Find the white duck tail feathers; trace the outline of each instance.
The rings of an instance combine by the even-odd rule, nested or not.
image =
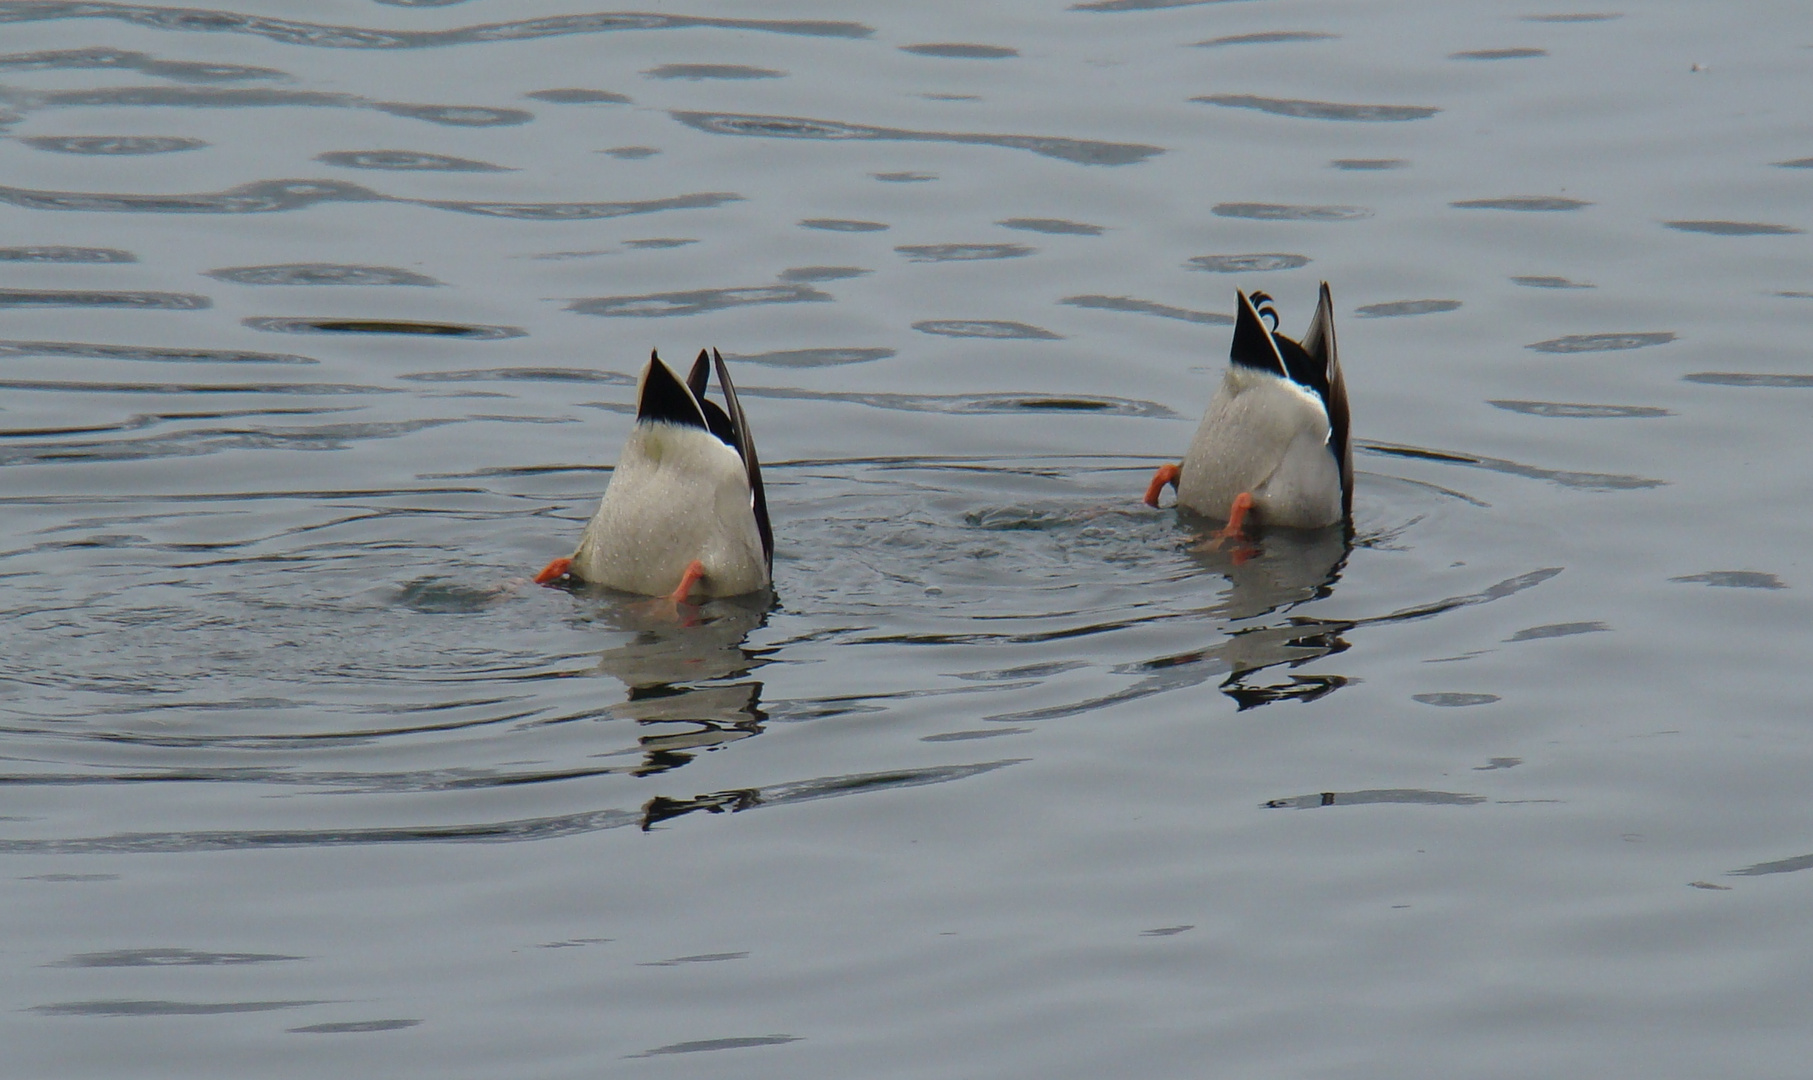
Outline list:
[[[739,595],[768,587],[772,563],[772,536],[752,437],[720,356],[715,363],[728,411],[703,396],[713,363],[703,351],[684,383],[653,353],[639,381],[637,420],[600,504],[570,560],[556,560],[537,580],[553,580],[555,569],[588,582],[639,593],[683,599],[695,591],[711,596]]]
[[[1233,365],[1227,371],[1198,428],[1176,478],[1179,506],[1208,517],[1234,522],[1233,506],[1243,493],[1251,497],[1253,509],[1263,524],[1312,529],[1335,523],[1341,517],[1340,483],[1337,459],[1328,452],[1329,424],[1321,399],[1306,387],[1268,372]]]

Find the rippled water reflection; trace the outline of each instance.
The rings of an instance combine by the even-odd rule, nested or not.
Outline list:
[[[1810,1041],[1800,1005],[1813,826],[1803,815],[1806,478],[1807,140],[1795,97],[1813,27],[1794,4],[1586,12],[1134,0],[1045,5],[528,12],[473,0],[353,0],[308,10],[0,1],[0,507],[8,620],[0,663],[0,881],[9,947],[0,1033],[11,1075],[293,1075],[1080,1076],[1555,1074],[1798,1076]],[[629,427],[641,362],[722,348],[761,446],[777,538],[774,594],[688,607],[525,580],[578,535]],[[1295,322],[1330,281],[1358,436],[1355,529],[1221,544],[1206,524],[1137,501],[1154,465],[1179,458],[1222,370],[1235,288],[1264,288]]]

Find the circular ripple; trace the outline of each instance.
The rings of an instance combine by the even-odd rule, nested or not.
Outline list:
[[[1013,321],[991,320],[926,320],[913,323],[912,328],[921,332],[942,336],[972,338],[1038,340],[1061,340],[1061,335],[1032,325]]]
[[[824,231],[845,232],[866,232],[885,231],[890,227],[884,223],[860,220],[840,219],[805,219],[798,223],[800,227]]]
[[[657,317],[688,316],[740,306],[831,301],[832,296],[805,284],[782,284],[767,286],[737,287],[627,296],[602,297],[579,299],[568,305],[568,309],[582,314],[612,317]]]
[[[511,126],[530,122],[535,116],[525,110],[492,108],[488,107],[376,102],[371,107],[383,112],[449,126],[472,127]]]
[[[321,1023],[286,1029],[287,1033],[326,1034],[368,1033],[401,1030],[421,1024],[422,1019],[383,1019],[377,1020]],[[441,0],[437,3],[428,3],[423,0],[378,0],[384,3],[399,6],[439,6],[460,0]]]
[[[1546,353],[1578,353],[1604,351],[1621,351],[1664,344],[1677,340],[1674,332],[1640,332],[1636,333],[1614,333],[1579,335],[1571,335],[1530,344],[1525,348]]]
[[[1596,287],[1592,284],[1576,282],[1564,277],[1556,276],[1514,276],[1510,280],[1519,286],[1531,288],[1562,289],[1590,289]]]
[[[852,347],[848,348],[812,348],[776,351],[756,354],[729,354],[728,358],[741,363],[751,363],[777,367],[806,368],[849,365],[889,358],[897,354],[894,349],[882,347]]]
[[[1495,399],[1487,402],[1495,407],[1509,411],[1548,418],[1599,419],[1658,418],[1673,415],[1669,409],[1650,406],[1624,406]]]
[[[212,307],[211,299],[202,295],[143,291],[54,290],[0,289],[0,308],[41,307],[65,307],[133,310],[202,310]]]
[[[664,65],[642,72],[645,76],[657,79],[674,79],[694,81],[713,80],[761,80],[784,78],[787,73],[783,71],[742,65],[697,63],[693,64],[678,63]]]
[[[1369,318],[1402,317],[1445,312],[1455,310],[1462,306],[1462,301],[1445,299],[1427,299],[1390,302],[1368,305],[1356,309],[1356,315]]]
[[[562,88],[536,91],[525,94],[528,98],[551,103],[574,104],[616,104],[631,103],[631,98],[624,94],[608,91],[579,88]]]
[[[1106,227],[1060,219],[1028,218],[1010,218],[995,223],[1006,228],[1052,235],[1070,235],[1097,236],[1106,231]]]
[[[1371,542],[1446,568],[1466,543],[1429,534],[1458,501],[1453,493],[1368,472],[1358,547],[1336,531],[1265,538],[1239,556],[1202,545],[1204,527],[1139,504],[1148,459],[888,457],[770,464],[778,596],[708,602],[689,618],[629,596],[529,588],[524,571],[574,541],[607,481],[601,472],[541,465],[403,482],[395,491],[322,488],[321,465],[296,459],[293,489],[157,499],[71,495],[9,504],[9,523],[31,535],[65,538],[11,555],[20,582],[13,648],[0,653],[0,681],[30,688],[32,709],[12,713],[11,747],[33,764],[35,783],[17,792],[33,828],[0,830],[0,851],[178,852],[408,843],[521,842],[846,795],[964,778],[1001,765],[997,739],[1142,700],[1177,701],[1194,714],[1219,699],[1225,711],[1325,696],[1348,684],[1346,649],[1375,622],[1489,602],[1540,584],[1554,573],[1473,573],[1386,594],[1372,581],[1336,613],[1320,618],[1319,602],[1376,561]],[[737,744],[852,723],[890,731],[836,774],[773,766],[787,754],[738,757]],[[343,417],[235,416],[244,454],[331,449],[335,440],[395,437]],[[1016,407],[1118,414],[1092,398],[1020,397]],[[136,784],[134,799],[77,800],[74,786]],[[941,765],[896,753],[903,735],[909,748],[952,747]],[[951,423],[976,402],[934,403]],[[985,757],[965,751],[981,733],[995,734]],[[1379,509],[1401,524],[1380,531]],[[689,767],[715,750],[709,770]]]
[[[1667,227],[1680,231],[1725,236],[1783,235],[1799,234],[1803,230],[1791,226],[1767,223],[1714,220],[1686,220],[1663,222]]]
[[[973,261],[1025,257],[1036,253],[1036,249],[1018,244],[952,244],[897,246],[894,250],[912,261],[919,262]]]
[[[1513,47],[1511,48],[1485,49],[1458,52],[1449,54],[1449,59],[1483,61],[1510,59],[1537,58],[1549,55],[1545,49],[1529,47]]]
[[[1500,696],[1486,693],[1444,692],[1413,694],[1413,700],[1425,704],[1441,707],[1463,707],[1494,703],[1500,700]]]
[[[134,263],[138,261],[137,256],[131,252],[118,249],[56,246],[27,246],[0,248],[0,262],[51,263],[89,263],[112,264]]]
[[[1249,109],[1298,118],[1354,122],[1402,122],[1428,118],[1440,112],[1439,107],[1339,103],[1307,100],[1269,98],[1251,95],[1222,94],[1196,97],[1189,100],[1228,107]]]
[[[269,332],[307,334],[392,335],[456,338],[470,340],[497,340],[527,336],[527,331],[518,327],[412,321],[405,320],[272,317],[250,317],[242,320],[242,324],[253,329]]]
[[[1562,197],[1540,196],[1513,196],[1507,197],[1457,201],[1448,204],[1454,208],[1471,209],[1491,209],[1521,212],[1568,212],[1592,205],[1589,201]]]
[[[841,280],[865,276],[873,272],[865,268],[849,266],[809,266],[790,268],[782,271],[778,276],[783,283],[802,283]]]
[[[378,170],[403,171],[495,172],[514,170],[482,161],[421,152],[398,150],[369,150],[365,151],[337,151],[318,154],[314,160],[341,167]]]
[[[226,268],[206,271],[208,277],[239,284],[258,285],[440,286],[440,282],[431,277],[399,268],[334,264],[305,263]]]
[[[1340,35],[1324,32],[1298,31],[1271,31],[1225,36],[1194,43],[1193,47],[1204,48],[1213,48],[1245,44],[1268,44],[1305,42],[1337,39]]]
[[[1213,214],[1225,217],[1272,221],[1305,221],[1328,222],[1359,220],[1371,217],[1373,212],[1366,208],[1354,206],[1310,206],[1256,203],[1222,203],[1213,207]]]
[[[949,43],[929,43],[900,46],[901,51],[924,56],[965,59],[1003,59],[1019,56],[1018,50],[1008,47],[977,44]]]
[[[1234,255],[1206,255],[1189,258],[1187,266],[1191,269],[1219,273],[1243,273],[1277,271],[1301,268],[1312,261],[1308,256],[1283,253],[1257,253]]]
[[[143,155],[178,152],[203,148],[211,145],[204,139],[174,136],[32,136],[19,140],[34,148],[52,152],[85,155]]]

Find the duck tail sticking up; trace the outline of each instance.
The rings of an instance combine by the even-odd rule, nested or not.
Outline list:
[[[535,579],[539,584],[567,578],[685,602],[698,592],[706,596],[731,596],[768,587],[772,573],[773,537],[759,463],[747,419],[720,354],[702,349],[683,382],[652,352],[638,385],[636,421],[602,500],[572,556],[552,561]],[[714,369],[723,392],[723,407],[705,396]]]
[[[1345,383],[1338,360],[1330,289],[1325,281],[1320,288],[1317,309],[1301,342],[1279,332],[1280,320],[1274,300],[1264,292],[1238,293],[1229,368],[1182,463],[1158,468],[1144,499],[1154,507],[1165,486],[1176,486],[1180,507],[1228,522],[1221,536],[1238,536],[1250,516],[1262,523],[1299,528],[1319,528],[1348,520],[1353,505],[1350,418]]]

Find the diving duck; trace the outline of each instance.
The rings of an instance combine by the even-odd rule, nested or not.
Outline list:
[[[696,598],[742,595],[770,586],[774,545],[763,483],[750,429],[720,353],[701,351],[684,383],[653,353],[639,380],[637,418],[598,509],[586,527],[573,556],[552,560],[534,579],[538,585],[568,579],[681,602]],[[722,408],[706,398],[706,387],[714,366],[726,404]]]
[[[1221,535],[1235,538],[1254,519],[1259,525],[1314,529],[1345,522],[1351,515],[1353,474],[1348,400],[1337,354],[1329,285],[1323,281],[1317,308],[1301,343],[1278,333],[1279,320],[1272,298],[1262,292],[1239,293],[1229,367],[1180,465],[1159,466],[1143,499],[1154,508],[1165,485],[1176,486],[1178,507],[1227,523]]]

